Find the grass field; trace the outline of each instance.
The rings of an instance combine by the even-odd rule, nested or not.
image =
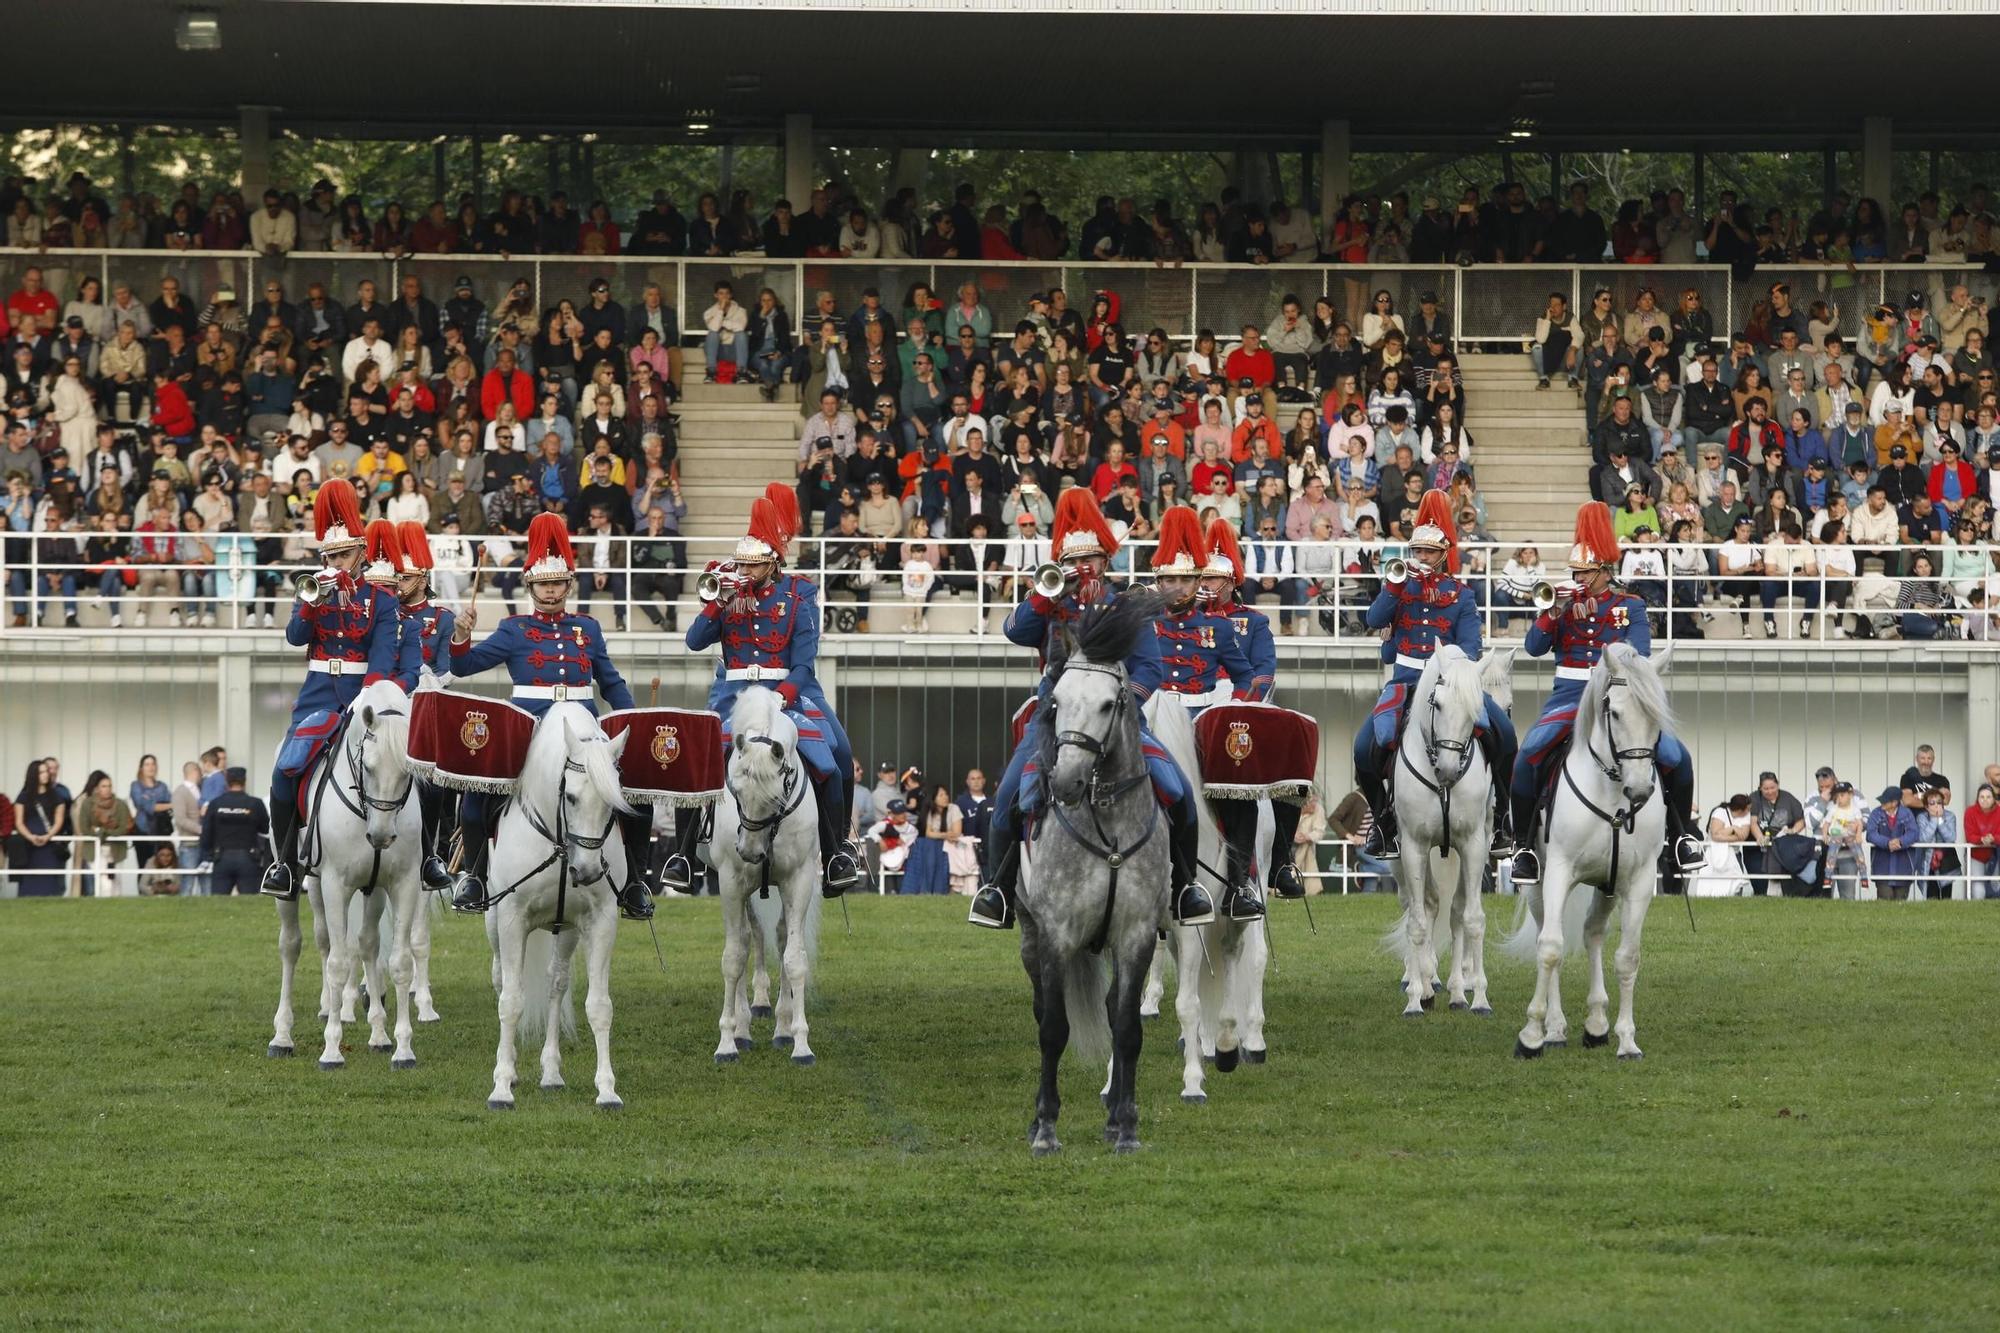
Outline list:
[[[1097,1327],[1994,1327],[2000,1320],[1999,1087],[1992,995],[2000,913],[1977,904],[1708,903],[1694,935],[1678,901],[1655,904],[1637,1005],[1643,1063],[1575,1046],[1533,1063],[1510,1059],[1530,973],[1492,952],[1493,1017],[1398,1018],[1393,966],[1372,949],[1392,906],[1383,899],[1320,900],[1317,936],[1289,905],[1274,925],[1269,1064],[1210,1078],[1207,1107],[1180,1104],[1171,1023],[1151,1025],[1140,1075],[1142,1154],[1116,1159],[1099,1143],[1098,1071],[1072,1066],[1065,1080],[1064,1153],[1037,1162],[1024,1145],[1036,1067],[1027,985],[1008,938],[963,927],[962,899],[852,900],[852,936],[830,915],[808,1071],[762,1044],[734,1068],[713,1066],[720,931],[712,901],[663,903],[664,977],[642,927],[624,926],[615,977],[620,1116],[592,1110],[588,1039],[570,1053],[568,1093],[538,1093],[530,1054],[517,1113],[486,1111],[496,1025],[482,931],[468,918],[441,923],[433,975],[442,1024],[419,1029],[415,1072],[357,1048],[343,1072],[319,1072],[308,1001],[294,1061],[264,1059],[275,992],[274,914],[262,901],[7,902],[0,910],[0,1326],[17,1328],[438,1326]],[[1567,1006],[1581,1032],[1580,967]]]

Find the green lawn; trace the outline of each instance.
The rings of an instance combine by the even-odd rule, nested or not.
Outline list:
[[[1098,1071],[1070,1066],[1061,1156],[1037,1162],[1025,1147],[1037,1061],[1018,942],[962,926],[963,900],[863,900],[829,916],[808,1071],[762,1044],[734,1068],[713,1066],[720,933],[712,902],[663,903],[664,977],[642,927],[623,927],[615,986],[621,1115],[592,1109],[588,1038],[570,1053],[568,1093],[538,1093],[532,1052],[515,1114],[485,1110],[496,1030],[483,932],[468,918],[442,922],[433,967],[442,1024],[418,1029],[419,1069],[397,1074],[359,1045],[342,1072],[319,1072],[310,1001],[300,1016],[298,1060],[264,1058],[275,994],[274,915],[261,901],[5,902],[0,912],[0,1327],[725,1326],[1257,1327],[1993,1327],[2000,1322],[1997,1026],[1990,1015],[2000,912],[1977,904],[1708,903],[1693,935],[1680,902],[1655,904],[1638,998],[1643,1063],[1581,1049],[1582,969],[1570,970],[1571,1047],[1533,1063],[1510,1059],[1530,973],[1492,952],[1493,1019],[1450,1013],[1400,1020],[1392,965],[1372,948],[1392,906],[1382,898],[1316,902],[1317,935],[1294,906],[1280,907],[1268,999],[1271,1062],[1210,1079],[1207,1107],[1182,1107],[1170,1020],[1150,1027],[1140,1078],[1143,1154],[1116,1159],[1099,1143]],[[299,973],[309,996],[318,967],[309,945]]]

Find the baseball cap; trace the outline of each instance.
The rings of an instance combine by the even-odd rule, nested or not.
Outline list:
[[[1020,526],[1030,526],[1038,522],[1036,515],[1029,511],[1024,511],[1017,515],[1015,522]]]
[[[1890,456],[1893,459],[1906,459],[1908,456],[1908,451],[1906,447],[1900,444],[1891,447]]]
[[[1864,414],[1864,406],[1857,401],[1851,400],[1847,403],[1845,410],[1846,415],[1853,416],[1860,416]]]
[[[897,765],[892,761],[881,761],[877,766],[877,772],[895,772]]]
[[[225,770],[225,781],[232,784],[245,784],[247,780],[247,769],[240,766],[231,766]]]
[[[1877,799],[1879,803],[1885,803],[1900,802],[1902,793],[1899,787],[1892,785],[1885,788]]]
[[[473,284],[469,275],[460,274],[454,281],[454,291],[473,291]]]
[[[1251,389],[1255,387],[1255,382],[1253,378],[1249,376],[1242,376],[1237,382],[1237,387],[1241,389]]]

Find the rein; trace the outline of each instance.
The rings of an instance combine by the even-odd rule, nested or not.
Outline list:
[[[402,790],[393,800],[372,796],[368,790],[367,771],[360,761],[361,752],[377,738],[372,730],[363,730],[358,744],[349,742],[350,717],[342,721],[340,747],[354,792],[354,799],[349,798],[347,785],[333,782],[333,763],[321,764],[315,796],[315,812],[319,807],[319,801],[329,789],[340,805],[366,824],[368,809],[385,812],[399,811],[407,801],[415,781],[414,772],[407,776]],[[371,845],[371,863],[368,877],[360,892],[370,895],[378,886],[382,850]],[[315,818],[313,854],[307,859],[316,871],[323,848],[318,839],[317,822]],[[404,715],[403,710],[379,710],[377,716],[399,717]]]
[[[1456,787],[1470,770],[1474,743],[1470,734],[1465,741],[1438,739],[1435,733],[1435,723],[1441,708],[1438,698],[1439,691],[1435,682],[1428,696],[1428,715],[1418,726],[1427,762],[1435,780],[1417,769],[1410,759],[1408,746],[1398,747],[1403,767],[1425,788],[1438,797],[1441,809],[1439,852],[1449,853],[1450,847],[1451,800]],[[1446,779],[1439,761],[1442,752],[1453,752],[1459,757],[1456,772]]]
[[[1069,805],[1055,800],[1050,792],[1049,807],[1071,839],[1106,863],[1109,874],[1105,910],[1089,946],[1091,953],[1101,953],[1107,941],[1122,867],[1129,858],[1144,847],[1159,824],[1160,813],[1157,802],[1148,801],[1149,817],[1131,845],[1121,848],[1103,828],[1102,813],[1148,779],[1143,755],[1134,773],[1106,780],[1098,769],[1108,757],[1108,742],[1075,730],[1055,732],[1055,746],[1077,748],[1094,757],[1082,807],[1088,817],[1089,831],[1079,828]],[[1133,702],[1122,670],[1084,664],[1068,666],[1064,670],[1088,671],[1111,676],[1119,681],[1119,705],[1113,728],[1122,725]]]
[[[489,906],[517,890],[522,884],[553,865],[558,869],[556,916],[550,928],[552,934],[559,934],[565,923],[566,897],[571,878],[565,853],[573,848],[589,851],[599,851],[608,839],[617,819],[615,809],[607,818],[603,831],[593,837],[569,829],[566,808],[568,774],[587,772],[579,761],[565,757],[563,774],[558,783],[555,825],[553,829],[525,801],[521,805],[522,813],[534,831],[551,845],[551,853],[501,892],[490,897]],[[596,875],[576,881],[580,889],[609,878],[608,866],[601,861]]]
[[[749,833],[764,833],[765,852],[760,868],[759,899],[768,899],[770,889],[771,863],[775,850],[775,838],[784,821],[801,805],[807,785],[802,776],[802,766],[797,762],[795,753],[789,756],[781,742],[767,735],[745,737],[745,744],[760,744],[768,747],[784,766],[780,789],[783,805],[768,817],[753,820],[744,813],[740,798],[736,801],[739,826]]]

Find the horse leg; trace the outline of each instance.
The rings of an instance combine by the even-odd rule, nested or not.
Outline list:
[[[387,889],[379,889],[362,897],[363,921],[360,929],[358,957],[367,987],[367,1018],[370,1032],[368,1046],[370,1051],[386,1054],[392,1050],[387,1023],[387,991],[379,957],[382,917],[386,907]]]
[[[336,1069],[344,1065],[341,1044],[343,1022],[352,1021],[351,1003],[342,995],[352,962],[352,948],[348,912],[348,894],[343,886],[322,884],[322,916],[326,921],[328,948],[324,969],[328,985],[323,1048],[319,1063],[322,1069]]]
[[[1614,959],[1620,983],[1620,1003],[1616,1029],[1619,1059],[1642,1059],[1643,1053],[1636,1042],[1636,1030],[1633,1015],[1633,997],[1641,958],[1641,935],[1652,895],[1649,885],[1643,884],[1625,886],[1621,891],[1621,940]]]
[[[782,992],[789,1022],[788,1031],[793,1040],[791,1060],[795,1066],[811,1066],[816,1058],[809,1044],[805,1001],[810,965],[805,918],[818,891],[812,875],[808,872],[795,872],[783,895],[784,921],[781,961],[783,972]]]
[[[305,877],[305,892],[310,902],[313,916],[315,945],[321,961],[320,997],[316,1017],[322,1021],[327,1017],[330,1006],[336,1002],[338,991],[331,965],[331,932],[324,889],[316,874]]]
[[[803,1001],[802,995],[795,994],[786,975],[782,962],[790,935],[787,925],[787,911],[781,902],[780,915],[775,925],[776,951],[780,961],[776,972],[770,975],[769,980],[776,983],[774,1001],[770,1010],[774,1018],[773,1046],[781,1049],[791,1049],[794,1040],[791,1030]],[[762,924],[753,914],[751,921],[754,934],[760,939],[764,938]]]
[[[524,1004],[526,929],[511,899],[490,911],[499,913],[500,919],[495,938],[495,949],[500,979],[497,1001],[500,1033],[497,1046],[493,1085],[487,1104],[492,1110],[513,1110],[515,1105],[516,1051],[518,1027]]]
[[[1263,987],[1268,965],[1268,922],[1260,919],[1246,932],[1234,982],[1240,988],[1244,1009],[1244,1028],[1243,1047],[1244,1059],[1250,1064],[1263,1064],[1267,1057],[1264,1023]]]
[[[761,1017],[775,1017],[774,1002],[771,992],[772,972],[770,961],[767,955],[767,941],[761,920],[757,917],[750,901],[746,897],[743,909],[748,918],[750,941],[754,959],[750,972],[750,985],[748,997],[748,1012],[741,1025],[741,1034],[747,1038],[750,1034],[748,1020]]]
[[[742,1002],[746,969],[751,947],[750,937],[756,928],[742,892],[725,879],[721,887],[724,942],[720,963],[723,995],[718,1023],[719,1039],[713,1058],[718,1065],[739,1059],[739,1052],[750,1044],[748,1022]]]
[[[1540,1056],[1550,1038],[1548,1020],[1552,1004],[1558,1004],[1558,969],[1563,949],[1562,916],[1568,881],[1568,866],[1553,854],[1542,879],[1542,912],[1537,944],[1537,977],[1535,990],[1527,1009],[1527,1020],[1517,1039],[1516,1055],[1525,1058]]]
[[[1607,1044],[1610,1023],[1607,1013],[1608,999],[1603,970],[1603,948],[1612,907],[1611,899],[1598,892],[1592,900],[1584,926],[1584,942],[1587,960],[1588,987],[1582,1044],[1588,1048]]]
[[[1139,1013],[1142,1020],[1156,1019],[1160,1013],[1164,990],[1165,951],[1156,949],[1147,973],[1145,984],[1141,997]]]
[[[1395,864],[1404,924],[1404,964],[1403,985],[1406,1001],[1403,1017],[1421,1017],[1431,994],[1423,960],[1430,952],[1431,909],[1428,904],[1428,854],[1417,849],[1413,841],[1412,854],[1400,857]]]
[[[556,934],[553,939],[546,994],[547,1018],[540,1061],[541,1067],[540,1088],[545,1091],[560,1090],[566,1086],[561,1070],[562,1019],[569,1012],[574,958],[580,929],[572,928]]]
[[[1136,1069],[1144,1034],[1137,1005],[1146,980],[1137,955],[1117,959],[1106,1000],[1113,1045],[1111,1086],[1105,1137],[1119,1154],[1137,1151],[1141,1144],[1137,1134]],[[1144,951],[1153,952],[1150,935],[1139,943]]]
[[[267,1049],[267,1055],[273,1057],[291,1056],[294,1052],[293,1037],[293,990],[296,966],[301,951],[302,937],[299,921],[299,903],[296,898],[276,900],[279,929],[279,952],[281,963],[281,985],[278,1005],[274,1018],[273,1037]]]
[[[597,1107],[604,1110],[622,1110],[622,1101],[617,1094],[615,1076],[611,1061],[611,1040],[613,1008],[609,985],[612,949],[615,942],[618,917],[614,906],[607,902],[595,915],[588,928],[590,933],[585,954],[587,985],[585,1008],[596,1046],[595,1086]]]
[[[1181,1098],[1184,1103],[1196,1104],[1205,1103],[1201,1054],[1201,1034],[1202,1012],[1200,977],[1201,947],[1199,928],[1173,927],[1173,946],[1176,951],[1176,984],[1175,1009],[1180,1031],[1180,1043],[1183,1066],[1183,1087]]]
[[[1424,899],[1428,922],[1428,946],[1420,956],[1427,992],[1425,1000],[1427,1007],[1434,1003],[1435,995],[1445,987],[1439,971],[1439,956],[1450,927],[1451,905],[1441,896],[1440,885],[1444,882],[1441,872],[1442,857],[1426,866]]]
[[[414,909],[415,917],[411,924],[412,982],[417,1023],[434,1023],[440,1021],[435,1008],[430,983],[430,963],[432,936],[431,898],[420,898],[418,906]]]
[[[1490,1015],[1492,1011],[1487,991],[1487,978],[1484,964],[1485,914],[1480,887],[1484,869],[1479,861],[1469,861],[1465,879],[1462,883],[1455,940],[1463,943],[1455,945],[1454,971],[1463,972],[1471,990],[1470,1001],[1471,1012],[1477,1015]]]
[[[1041,1075],[1036,1104],[1036,1117],[1031,1136],[1031,1149],[1035,1156],[1046,1156],[1059,1151],[1061,1146],[1055,1130],[1060,1108],[1058,1073],[1061,1059],[1070,1037],[1063,983],[1063,963],[1054,951],[1038,949],[1031,965],[1038,966],[1039,1034],[1042,1061]]]
[[[412,939],[417,923],[427,908],[419,881],[413,880],[397,890],[395,930],[389,964],[397,1005],[394,1033],[395,1040],[391,1063],[392,1070],[413,1068],[416,1063],[412,1043],[416,1005],[413,992],[415,969]]]

